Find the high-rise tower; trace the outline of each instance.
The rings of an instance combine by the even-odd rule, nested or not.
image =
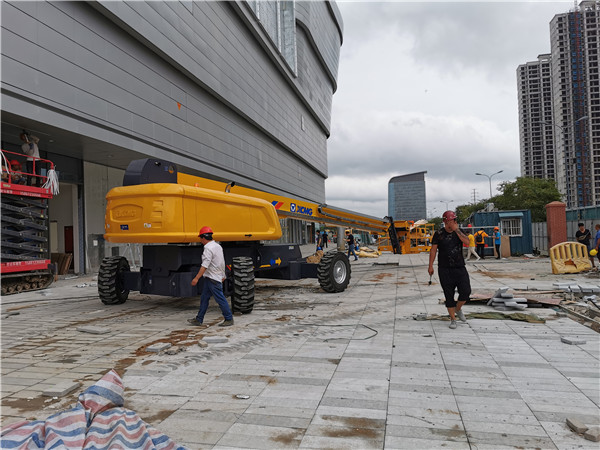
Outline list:
[[[550,60],[550,54],[538,55],[538,60],[524,64],[519,66],[517,71],[518,79],[518,94],[521,154],[521,175],[527,177],[555,179],[555,158],[554,137],[552,127],[547,127],[544,123],[551,123],[553,119],[552,108],[552,88]]]
[[[556,15],[550,22],[551,55],[542,55],[535,61],[518,67],[519,112],[521,159],[521,172],[523,176],[554,178],[569,208],[582,207],[600,204],[600,83],[598,46],[600,38],[600,0],[584,0],[575,8],[567,13]],[[548,80],[546,63],[551,67]],[[548,91],[552,100],[548,102]]]

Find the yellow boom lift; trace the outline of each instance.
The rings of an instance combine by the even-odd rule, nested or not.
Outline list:
[[[154,158],[131,161],[124,176],[123,186],[108,191],[105,221],[105,240],[116,243],[144,243],[142,267],[139,272],[132,272],[126,259],[120,256],[111,256],[104,259],[99,270],[98,285],[100,299],[105,305],[124,303],[132,290],[143,293],[179,297],[198,295],[202,288],[201,283],[191,287],[191,281],[200,268],[203,247],[199,243],[198,230],[203,226],[210,226],[214,231],[213,237],[223,245],[227,271],[224,287],[226,295],[231,296],[232,310],[244,313],[252,312],[254,302],[254,277],[285,279],[317,278],[325,292],[340,292],[345,290],[351,278],[350,265],[345,253],[334,251],[326,253],[318,264],[308,263],[303,259],[298,244],[267,244],[262,241],[278,240],[282,235],[279,218],[289,217],[383,234],[388,233],[389,221],[328,206],[280,196],[257,190],[215,181],[178,172],[176,165]]]

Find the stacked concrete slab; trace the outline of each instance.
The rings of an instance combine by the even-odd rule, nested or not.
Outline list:
[[[523,310],[527,308],[527,298],[515,298],[512,293],[508,293],[508,287],[504,287],[497,290],[487,304],[489,306],[493,306],[497,310],[502,311],[506,311],[514,309],[519,310]]]

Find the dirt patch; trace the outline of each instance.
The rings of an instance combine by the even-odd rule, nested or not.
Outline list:
[[[19,412],[27,412],[40,411],[49,406],[53,404],[60,403],[62,399],[56,399],[56,400],[51,397],[44,397],[40,395],[40,396],[29,399],[23,398],[6,398],[2,399],[2,405],[6,407],[10,407],[19,410]],[[48,415],[59,411],[57,410],[52,410],[52,413],[48,413]]]
[[[384,421],[380,420],[364,418],[356,417],[348,417],[329,415],[322,416],[323,420],[338,422],[343,424],[347,427],[355,428],[360,429],[380,429],[384,428]]]
[[[137,361],[137,358],[133,357],[128,357],[130,358],[125,358],[120,360],[115,363],[113,368],[119,375],[119,376],[123,377],[126,369]]]
[[[340,361],[340,359],[328,359],[326,360],[335,365],[339,365]]]
[[[267,339],[271,337],[270,335],[260,335],[256,337],[259,337],[257,338],[263,339]]]
[[[162,410],[158,412],[151,416],[144,416],[144,420],[149,423],[154,424],[161,422],[167,418],[177,410]]]
[[[286,445],[290,445],[294,443],[294,441],[299,439],[303,434],[305,430],[291,431],[287,433],[283,433],[277,436],[271,437],[270,440],[278,443]]]
[[[361,437],[370,439],[374,439],[378,437],[379,433],[375,430],[368,428],[343,428],[331,428],[327,430],[323,433],[325,436],[338,438],[343,437]]]
[[[292,317],[293,316],[287,315],[283,315],[275,319],[277,321],[290,321]]]
[[[526,278],[528,279],[532,276],[529,274],[518,273],[512,272],[501,272],[485,271],[479,270],[478,273],[480,273],[489,277],[494,278],[511,278],[524,279]]]
[[[373,276],[369,281],[375,281],[373,282],[382,281],[384,278],[393,276],[392,274],[386,273],[381,273]]]
[[[6,312],[10,312],[24,309],[31,308],[37,306],[34,304],[32,305],[17,306],[9,308],[8,309],[7,307]]]
[[[400,281],[395,283],[397,285],[405,285],[409,283]]]

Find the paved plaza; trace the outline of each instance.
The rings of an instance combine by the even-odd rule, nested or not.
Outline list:
[[[121,374],[125,387],[125,405],[181,445],[191,449],[257,448],[454,449],[600,449],[600,443],[590,441],[568,429],[565,418],[576,418],[589,426],[600,426],[600,342],[598,333],[549,308],[528,308],[525,312],[546,319],[545,324],[514,320],[470,319],[452,331],[447,320],[414,320],[419,315],[446,315],[436,274],[430,286],[427,271],[428,254],[410,255],[383,254],[380,258],[364,258],[352,263],[352,280],[344,293],[330,294],[321,291],[316,280],[289,281],[257,280],[255,310],[249,315],[235,315],[235,325],[226,329],[215,326],[223,319],[213,299],[205,321],[212,326],[201,330],[186,323],[197,311],[199,298],[170,299],[133,293],[124,305],[103,306],[96,293],[95,280],[90,276],[61,280],[44,291],[19,294],[2,298],[1,413],[3,426],[23,420],[43,419],[74,404],[78,394],[113,368]],[[552,275],[548,258],[488,260],[468,264],[473,291],[489,292],[504,286],[514,289],[551,289],[554,282],[600,283],[600,279],[584,275]],[[465,313],[495,311],[484,302],[469,302],[465,307]],[[564,336],[586,343],[573,346],[560,341]],[[41,395],[62,388],[71,392],[52,396]],[[148,350],[170,345],[171,354]]]

